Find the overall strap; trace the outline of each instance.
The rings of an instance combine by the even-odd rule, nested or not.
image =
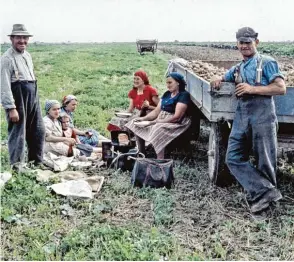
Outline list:
[[[240,69],[242,62],[241,62],[237,64],[234,71],[234,79],[236,84],[238,84],[242,82],[243,82],[241,74],[241,70]]]
[[[35,79],[34,75],[33,71],[32,73],[28,62],[26,58],[24,57],[26,56],[22,56],[25,62],[31,77],[33,80]]]
[[[19,71],[17,66],[16,57],[12,57],[14,58],[12,61],[12,63],[16,79],[17,79],[18,82],[19,80]]]
[[[262,76],[262,71],[263,59],[261,55],[258,55],[257,60],[256,75],[256,81],[255,81],[257,85],[260,85],[261,84]]]

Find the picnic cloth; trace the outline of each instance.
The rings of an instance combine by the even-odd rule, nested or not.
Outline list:
[[[37,170],[36,179],[40,182],[49,182],[50,179],[55,178],[59,178],[61,182],[50,186],[57,194],[72,196],[88,197],[88,187],[84,183],[80,183],[83,191],[79,192],[76,187],[80,184],[72,183],[66,183],[69,181],[85,181],[90,187],[92,192],[97,193],[100,191],[104,181],[104,176],[97,176],[99,175],[89,176],[81,171],[66,171],[58,173],[53,172],[48,170]]]
[[[70,180],[68,181],[55,184],[54,184],[48,187],[49,188],[50,188],[57,194],[65,196],[79,197],[84,198],[88,198],[92,199],[93,198],[92,189],[88,182],[84,180]]]
[[[47,166],[51,167],[54,171],[64,171],[68,168],[69,164],[73,161],[74,157],[58,156],[50,152],[47,153],[43,155],[43,163]]]

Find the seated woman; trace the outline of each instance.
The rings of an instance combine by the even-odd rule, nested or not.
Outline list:
[[[129,99],[129,107],[127,112],[134,114],[130,117],[126,118],[114,117],[111,119],[107,128],[109,131],[120,130],[124,130],[125,124],[136,117],[140,116],[145,115],[149,112],[155,109],[159,101],[157,89],[153,88],[149,83],[148,75],[143,71],[138,71],[134,73],[133,89],[129,91],[128,95]]]
[[[173,140],[185,131],[187,130],[190,125],[191,121],[186,115],[187,109],[190,102],[190,94],[185,89],[186,84],[183,76],[179,73],[173,72],[168,75],[166,82],[168,91],[165,92],[155,110],[154,110],[145,116],[134,119],[125,125],[126,127],[132,131],[136,136],[140,152],[145,153],[145,141],[152,144],[155,150],[158,159],[164,159],[164,151],[166,146]],[[139,124],[140,121],[147,121],[144,126]]]
[[[44,152],[46,153],[50,152],[56,155],[73,156],[77,157],[80,155],[80,151],[73,146],[78,142],[74,138],[68,137],[64,137],[61,124],[58,120],[60,112],[60,103],[56,100],[46,100],[45,107],[46,115],[43,119],[44,122],[46,135],[45,136],[45,143]]]
[[[102,144],[102,142],[110,142],[110,140],[105,137],[101,135],[96,131],[92,129],[88,129],[87,131],[82,131],[74,127],[74,111],[75,111],[78,104],[78,101],[76,97],[72,95],[68,95],[63,98],[61,111],[62,113],[66,113],[70,117],[70,121],[69,126],[74,129],[75,133],[79,136],[79,141],[80,139],[81,143],[90,145],[95,147]]]
[[[69,157],[73,156],[82,160],[87,160],[86,156],[87,157],[91,157],[92,160],[98,157],[92,154],[93,152],[96,153],[101,152],[101,149],[93,147],[89,145],[80,144],[79,140],[75,133],[72,129],[68,128],[69,124],[69,116],[64,115],[60,118],[60,103],[56,100],[47,100],[45,106],[46,116],[43,118],[46,132],[44,152],[46,153],[50,152],[56,155],[61,155]],[[63,119],[63,123],[60,123],[59,119]],[[80,157],[83,156],[83,158]]]

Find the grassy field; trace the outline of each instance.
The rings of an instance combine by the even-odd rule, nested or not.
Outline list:
[[[161,259],[178,260],[229,259],[256,260],[294,260],[294,182],[288,171],[279,174],[279,184],[285,197],[279,206],[273,211],[272,216],[268,221],[252,221],[240,187],[236,185],[226,188],[217,188],[210,185],[207,176],[207,160],[206,155],[208,134],[204,127],[200,138],[193,150],[194,159],[177,158],[175,167],[176,181],[175,188],[171,190],[161,189],[154,190],[133,188],[130,183],[130,174],[112,170],[99,171],[106,179],[101,192],[97,198],[92,200],[85,200],[66,198],[55,195],[45,188],[49,184],[36,182],[34,173],[15,175],[1,191],[1,248],[3,260],[157,260]],[[79,106],[75,116],[76,125],[82,128],[93,127],[108,137],[105,127],[115,109],[127,107],[127,92],[132,86],[133,72],[141,68],[148,73],[152,85],[157,86],[161,94],[165,89],[164,75],[167,65],[168,55],[160,53],[140,56],[133,45],[123,44],[88,45],[62,45],[32,46],[29,50],[34,60],[42,106],[46,98],[61,100],[64,95],[71,93],[79,97]],[[8,169],[8,158],[6,145],[1,148],[1,171]],[[7,135],[3,109],[1,111],[1,141],[5,140]]]

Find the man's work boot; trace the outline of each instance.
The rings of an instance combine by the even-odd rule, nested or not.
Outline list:
[[[32,168],[35,170],[37,169],[44,170],[51,170],[51,168],[47,166],[42,163],[36,163],[38,164],[34,164]]]
[[[271,202],[276,202],[283,198],[280,192],[280,191],[275,188],[272,188],[263,195],[262,198],[255,203],[251,206],[251,211],[252,213],[256,213],[268,208]]]

